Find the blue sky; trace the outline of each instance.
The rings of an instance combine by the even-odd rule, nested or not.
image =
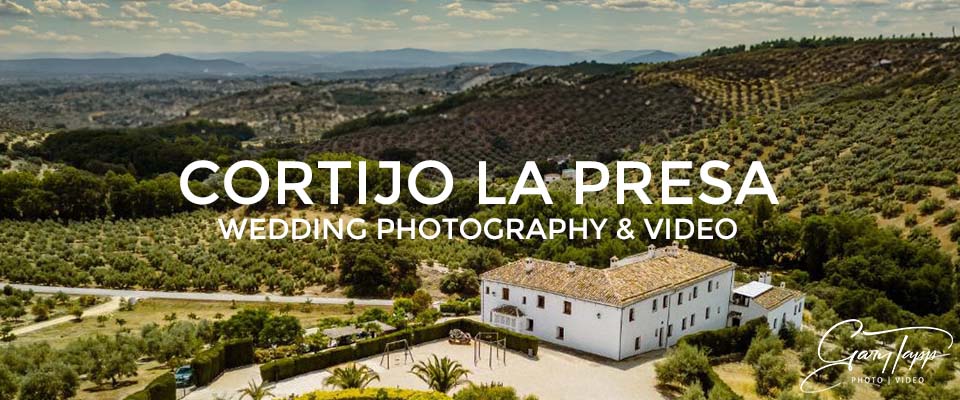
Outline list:
[[[714,46],[753,42],[780,37],[811,35],[868,36],[933,32],[939,36],[949,36],[953,25],[960,25],[960,0],[776,0],[772,1],[670,0],[347,0],[162,0],[140,1],[102,0],[0,0],[0,53],[108,51],[139,54],[177,52],[273,50],[366,50],[412,47],[442,50],[475,50],[520,47],[567,50],[594,49],[661,49],[675,51],[698,51]]]

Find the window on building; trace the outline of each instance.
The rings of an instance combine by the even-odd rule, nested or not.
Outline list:
[[[531,319],[527,319],[527,326],[526,330],[529,331],[533,331],[534,327],[534,321]]]
[[[690,319],[690,327],[692,328],[695,324],[695,314],[691,314]]]
[[[777,328],[778,321],[776,317],[773,322],[773,329],[776,330]]]
[[[683,303],[683,293],[681,292],[679,293],[678,294],[678,305],[682,305]]]
[[[685,316],[682,320],[682,324],[681,329],[684,330],[687,328],[687,319]]]
[[[502,299],[505,300],[509,300],[509,289],[507,288],[503,288],[502,291]]]
[[[545,307],[545,300],[544,296],[538,295],[537,300],[537,307],[542,309],[543,308]]]
[[[658,299],[654,299],[653,302],[652,309],[655,313],[658,309]]]
[[[695,286],[693,288],[693,297],[695,300],[698,296],[698,288],[699,287]]]
[[[634,308],[631,308],[629,311],[629,321],[631,321],[631,322],[635,320],[635,312]]]
[[[636,337],[635,340],[635,350],[640,350],[641,344],[641,337]]]
[[[485,288],[485,294],[490,294],[490,288],[491,287],[487,286]]]
[[[664,295],[663,297],[662,304],[663,308],[668,308],[669,306],[669,297],[668,295]]]
[[[671,324],[667,326],[667,337],[671,337],[673,332],[672,331],[672,324]]]
[[[572,303],[568,301],[564,301],[563,306],[563,313],[569,315],[571,314],[572,310]]]
[[[527,299],[526,296],[523,296],[522,299],[522,304],[526,305],[525,304],[527,303]]]
[[[708,293],[712,292],[713,282],[714,281],[708,281],[708,288],[707,286]]]
[[[557,327],[557,334],[556,338],[559,340],[564,340],[564,328],[562,327]]]
[[[706,308],[705,315],[705,319],[709,319],[710,317],[710,311],[711,311],[709,306],[707,307]]]

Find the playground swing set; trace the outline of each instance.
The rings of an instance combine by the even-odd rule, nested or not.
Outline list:
[[[382,366],[389,370],[391,366],[391,360],[395,352],[402,352],[403,356],[402,365],[406,365],[408,361],[416,361],[410,349],[407,339],[402,339],[397,341],[386,343],[384,352],[381,357],[380,364]],[[399,364],[402,361],[398,358],[394,361]]]

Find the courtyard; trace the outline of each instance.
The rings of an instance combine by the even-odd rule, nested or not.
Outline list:
[[[616,362],[553,347],[541,346],[536,360],[514,352],[508,352],[498,361],[495,356],[491,368],[488,347],[484,344],[481,349],[483,360],[474,364],[474,346],[449,344],[445,341],[437,341],[411,347],[411,352],[416,361],[426,360],[435,354],[439,357],[448,357],[459,362],[470,371],[469,380],[476,383],[498,382],[515,388],[520,395],[533,394],[544,400],[583,399],[586,392],[590,397],[614,400],[651,399],[663,399],[667,398],[656,390],[654,363],[663,356],[663,352],[649,353],[637,358]],[[403,352],[395,352],[391,357],[389,370],[385,361],[382,366],[380,356],[359,360],[361,364],[368,366],[380,375],[380,380],[372,383],[370,387],[392,387],[427,390],[427,385],[408,372],[415,362],[404,358]],[[210,385],[187,396],[188,400],[210,399],[217,395],[236,396],[236,391],[251,381],[260,382],[259,367],[252,366],[229,371]],[[278,382],[271,388],[275,398],[286,398],[293,394],[301,394],[318,390],[335,390],[323,385],[323,380],[331,374],[325,369]],[[458,386],[449,395],[462,388]]]

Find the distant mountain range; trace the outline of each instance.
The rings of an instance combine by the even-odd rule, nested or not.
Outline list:
[[[255,70],[243,64],[223,59],[201,60],[170,54],[163,54],[153,57],[89,58],[85,59],[63,58],[38,58],[18,60],[0,60],[0,73],[9,75],[31,77],[88,75],[93,76],[116,75],[230,75],[253,74]]]
[[[605,63],[652,63],[679,60],[684,56],[659,50],[608,51],[604,50],[560,51],[537,49],[507,49],[467,52],[448,52],[409,48],[389,50],[333,52],[247,52],[191,53],[180,55],[165,54],[152,57],[128,56],[115,53],[42,53],[26,54],[10,60],[0,60],[0,72],[21,76],[68,75],[220,75],[275,74],[307,75],[360,70],[423,68],[476,64],[485,65],[504,63],[518,63],[536,66],[545,65],[554,66],[586,61]]]
[[[532,65],[564,65],[584,61],[595,61],[603,63],[642,63],[672,61],[684,56],[659,50],[608,51],[604,50],[560,51],[537,49],[507,49],[467,52],[446,52],[412,48],[388,50],[335,52],[251,52],[229,53],[192,53],[187,55],[198,58],[220,58],[240,62],[262,71],[281,71],[305,73],[314,73],[393,68],[411,68],[434,67],[468,64],[518,63]]]

